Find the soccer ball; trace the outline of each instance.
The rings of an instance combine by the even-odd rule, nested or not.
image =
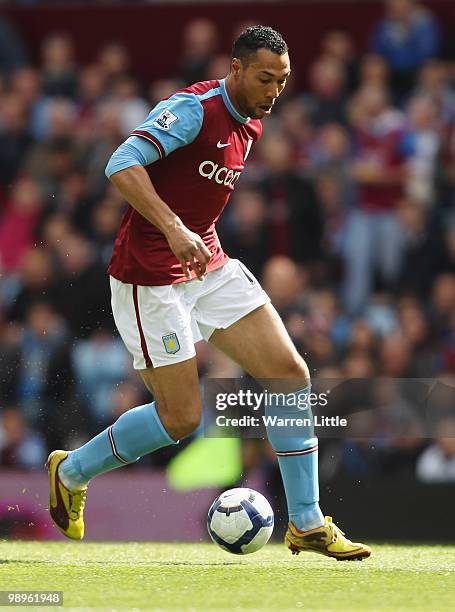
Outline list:
[[[236,488],[226,491],[216,498],[209,510],[207,522],[208,531],[211,539],[223,549],[234,554],[249,554],[257,551],[267,543],[272,533],[274,524],[274,513],[267,499],[257,491],[247,488]]]

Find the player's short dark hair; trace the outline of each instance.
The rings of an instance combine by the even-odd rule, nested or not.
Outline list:
[[[259,49],[264,48],[269,50],[276,54],[281,55],[288,51],[288,47],[281,34],[270,27],[261,25],[255,25],[248,28],[241,33],[235,41],[232,50],[232,57],[241,59],[243,63],[248,63],[252,55]]]

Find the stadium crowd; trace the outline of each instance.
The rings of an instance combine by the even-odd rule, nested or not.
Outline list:
[[[261,280],[315,378],[435,378],[453,382],[455,373],[455,58],[433,14],[410,0],[390,0],[372,35],[369,49],[360,51],[347,31],[328,31],[309,70],[307,86],[300,92],[291,78],[272,115],[264,124],[264,135],[250,159],[218,227],[227,254],[241,259]],[[76,64],[72,39],[60,32],[46,37],[39,57],[29,62],[25,45],[10,22],[0,22],[0,132],[0,466],[40,467],[49,449],[74,447],[147,397],[113,325],[106,269],[125,203],[103,174],[110,154],[144,118],[157,101],[193,81],[224,77],[229,68],[229,55],[216,50],[217,24],[202,18],[189,22],[183,34],[184,54],[168,80],[138,82],[126,47],[116,41],[103,47],[89,65]],[[432,440],[425,439],[416,427],[386,439],[322,441],[321,478],[340,470],[352,474],[405,474],[426,481],[455,480],[455,418],[446,413]],[[198,358],[202,375],[224,377],[242,375],[237,367],[207,345],[199,345]],[[168,451],[146,459],[150,465],[167,461]]]

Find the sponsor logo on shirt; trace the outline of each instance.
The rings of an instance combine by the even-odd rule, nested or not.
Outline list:
[[[240,171],[235,171],[226,167],[222,166],[209,160],[204,160],[199,166],[199,174],[204,177],[210,180],[214,179],[217,184],[234,187],[234,185],[239,178],[241,173]]]
[[[153,125],[159,129],[164,130],[169,130],[171,126],[178,118],[177,116],[173,114],[170,110],[166,109],[161,112],[161,113],[155,121],[153,121]]]

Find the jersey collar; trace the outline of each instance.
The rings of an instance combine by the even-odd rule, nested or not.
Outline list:
[[[224,102],[227,108],[230,113],[238,122],[242,123],[246,123],[251,119],[242,115],[236,110],[229,97],[226,87],[225,83],[225,79],[219,80],[221,90],[221,94]]]

